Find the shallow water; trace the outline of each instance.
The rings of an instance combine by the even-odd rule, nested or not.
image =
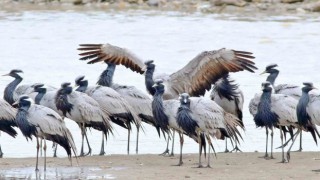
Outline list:
[[[48,167],[46,171],[43,171],[42,166],[37,173],[33,167],[20,168],[6,169],[0,170],[0,179],[11,179],[15,180],[24,179],[35,179],[39,180],[54,179],[105,179],[115,179],[115,177],[110,174],[108,174],[100,168],[94,167],[61,167],[61,166],[57,168],[49,168]],[[110,171],[114,170],[113,168],[108,170]]]
[[[266,65],[272,63],[277,63],[281,72],[276,83],[283,83],[300,84],[304,81],[311,81],[319,86],[320,75],[317,71],[320,67],[319,57],[320,51],[320,18],[312,15],[294,16],[280,16],[244,17],[233,15],[202,15],[198,14],[188,15],[176,13],[134,12],[104,12],[100,11],[94,12],[66,12],[46,11],[0,12],[0,74],[8,73],[11,69],[18,68],[23,70],[24,83],[43,82],[58,87],[63,82],[69,81],[73,83],[75,78],[80,75],[85,75],[91,84],[95,83],[100,73],[107,67],[103,64],[88,65],[84,62],[79,61],[77,46],[82,43],[109,43],[130,49],[143,59],[154,59],[159,72],[173,73],[202,51],[217,49],[224,47],[253,52],[256,57],[256,63],[260,73]],[[248,103],[255,93],[260,91],[260,85],[267,77],[245,72],[231,75],[239,84],[245,95],[244,116],[244,123],[246,128],[241,145],[242,151],[264,151],[265,143],[265,129],[257,129],[248,110]],[[21,133],[15,140],[2,132],[0,142],[5,157],[35,157],[36,149],[35,141],[27,142]],[[155,130],[150,125],[144,125],[144,133],[141,132],[139,154],[148,153],[157,154],[163,151],[166,144],[163,139],[159,139]],[[122,67],[118,67],[113,81],[122,84],[133,85],[145,91],[144,77]],[[107,154],[126,154],[126,144],[127,132],[115,126],[116,130],[114,135],[108,142],[106,150]],[[92,129],[89,133],[89,139],[93,148],[93,155],[100,152],[101,134]],[[309,134],[304,134],[303,151],[314,151],[319,150]],[[80,149],[80,130],[74,122],[67,120],[67,126],[71,129],[78,149]],[[198,152],[198,146],[191,140],[185,138],[184,153],[194,153]],[[0,77],[0,88],[2,97],[2,91],[13,78],[7,77]],[[224,151],[224,141],[214,142],[216,151]],[[131,139],[131,154],[135,154],[135,130]],[[275,146],[280,145],[279,132],[275,131]],[[59,146],[58,157],[66,156],[65,152]],[[178,140],[176,140],[176,148],[175,152],[178,152]],[[49,147],[48,156],[53,153]]]

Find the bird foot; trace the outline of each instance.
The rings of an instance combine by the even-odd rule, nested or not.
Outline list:
[[[102,150],[99,154],[99,156],[101,156],[105,155],[105,152],[103,151]]]
[[[260,158],[264,158],[265,159],[269,158],[269,155],[267,153],[263,156],[258,157]]]
[[[287,162],[291,161],[290,160],[290,152],[287,152]]]
[[[199,164],[197,168],[203,168],[205,167],[201,164]]]
[[[91,147],[86,155],[85,153],[85,156],[91,155],[92,149],[91,151]]]
[[[288,163],[283,157],[282,161],[278,162],[279,163]]]
[[[163,153],[159,154],[160,156],[164,156],[168,154],[169,156],[169,149],[166,149]]]
[[[210,164],[209,164],[205,167],[208,168],[212,168]]]
[[[234,152],[239,152],[237,151],[242,152],[238,147],[237,145],[233,150],[229,151],[231,152],[236,151]]]
[[[0,153],[0,158],[3,158],[3,153]]]
[[[52,156],[55,158],[57,158],[57,155],[55,154]]]
[[[183,165],[183,161],[181,161],[176,165],[174,166],[182,166]]]
[[[300,148],[297,150],[292,152],[302,152],[303,149],[301,148]]]
[[[225,149],[224,153],[226,153],[231,152],[227,149]]]
[[[174,153],[172,153],[168,156],[170,157],[174,157]]]

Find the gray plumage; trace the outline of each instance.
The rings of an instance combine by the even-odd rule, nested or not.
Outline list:
[[[71,158],[72,150],[76,156],[76,147],[72,135],[68,129],[65,125],[63,120],[60,115],[51,109],[40,105],[33,104],[31,99],[27,96],[21,96],[16,103],[20,106],[19,107],[16,117],[16,123],[19,128],[24,136],[28,139],[29,137],[31,140],[34,135],[37,139],[37,143],[39,146],[38,137],[45,140],[49,140],[54,142],[62,146],[66,151],[71,162]],[[37,159],[36,170],[38,170],[38,156],[39,148],[37,151]],[[45,157],[46,160],[46,143],[44,143]],[[46,170],[46,162],[44,168]]]
[[[9,104],[9,103],[2,99],[0,99],[0,131],[6,132],[8,134],[13,137],[16,137],[17,133],[13,127],[17,126],[16,125],[15,121],[15,117],[17,112],[18,111]],[[3,153],[0,145],[0,158],[4,157],[3,156]]]

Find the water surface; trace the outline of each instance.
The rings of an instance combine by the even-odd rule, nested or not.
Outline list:
[[[157,66],[157,72],[173,73],[182,67],[197,54],[205,50],[215,50],[223,47],[253,52],[256,57],[255,61],[260,73],[265,66],[271,63],[277,63],[281,72],[276,83],[283,83],[300,84],[304,81],[311,81],[319,86],[320,76],[318,72],[320,65],[319,60],[320,48],[320,18],[311,15],[293,16],[244,17],[233,15],[207,15],[195,14],[186,16],[178,13],[161,13],[157,15],[153,12],[73,12],[37,11],[15,12],[0,12],[0,74],[7,74],[11,69],[18,68],[23,70],[24,83],[28,84],[38,82],[43,82],[58,87],[63,82],[73,82],[76,77],[84,74],[91,84],[95,84],[100,73],[105,69],[106,65],[101,63],[90,65],[80,61],[77,49],[79,43],[109,43],[130,49],[143,59],[154,59]],[[243,134],[244,141],[240,144],[243,151],[264,151],[265,143],[265,129],[257,129],[248,110],[248,103],[255,93],[260,91],[260,85],[267,77],[245,72],[241,72],[231,75],[239,84],[245,95],[244,114],[244,123],[247,129]],[[28,142],[20,133],[15,140],[2,132],[0,139],[0,143],[6,157],[34,157],[36,152],[36,141]],[[144,132],[140,136],[140,146],[139,153],[148,153],[157,154],[163,151],[166,143],[163,139],[159,139],[154,128],[148,125],[144,125]],[[123,67],[118,67],[113,80],[120,84],[133,85],[140,89],[145,90],[143,77]],[[116,131],[113,137],[108,141],[106,150],[107,154],[126,154],[126,131],[115,126]],[[101,134],[94,130],[88,132],[94,155],[100,152]],[[67,125],[73,133],[76,144],[79,150],[81,141],[79,128],[73,121],[66,120]],[[312,140],[311,135],[305,134],[303,146],[305,151],[315,151],[319,149]],[[185,137],[184,153],[194,153],[198,152],[198,146],[191,140]],[[9,77],[0,77],[0,93],[1,97],[5,86],[13,79]],[[224,151],[224,141],[214,142],[217,151]],[[131,141],[131,153],[135,154],[135,129]],[[279,132],[275,130],[275,146],[280,144]],[[58,156],[66,156],[65,152],[59,147]],[[178,152],[178,140],[176,140],[176,152]],[[48,156],[52,154],[51,148],[48,149]]]

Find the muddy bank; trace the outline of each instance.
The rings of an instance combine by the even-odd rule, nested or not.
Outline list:
[[[0,10],[10,11],[27,10],[60,10],[64,11],[69,10],[105,10],[103,11],[112,10],[147,10],[170,11],[176,11],[190,13],[202,12],[203,13],[237,13],[246,14],[263,13],[272,15],[277,14],[294,14],[299,13],[320,12],[320,0],[2,0],[0,3]]]
[[[302,179],[306,177],[309,179],[318,179],[320,174],[320,161],[315,159],[320,157],[318,152],[297,152],[291,154],[291,162],[286,164],[278,163],[281,159],[280,153],[275,153],[275,159],[267,160],[258,157],[263,155],[263,153],[217,153],[217,159],[212,159],[212,168],[197,168],[198,158],[197,154],[184,154],[183,159],[184,163],[183,166],[175,166],[178,161],[178,154],[173,157],[165,157],[157,155],[110,155],[101,157],[95,156],[79,158],[79,166],[70,166],[69,161],[65,158],[48,158],[47,162],[47,173],[42,172],[43,158],[40,159],[40,168],[39,179],[45,176],[48,179],[62,179],[60,178],[72,179],[130,179],[221,179]],[[18,178],[16,177],[35,179],[36,175],[34,171],[35,158],[5,158],[0,160],[0,178]],[[207,164],[203,159],[203,165]],[[75,159],[72,160],[75,164]]]

